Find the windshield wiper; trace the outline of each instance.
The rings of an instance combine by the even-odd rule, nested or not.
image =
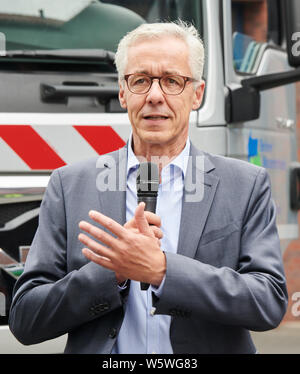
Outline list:
[[[114,52],[101,49],[58,49],[56,50],[12,50],[6,51],[6,54],[2,57],[14,57],[37,58],[43,58],[60,59],[64,60],[68,59],[73,60],[93,61],[98,62],[105,62],[110,65],[114,66],[114,60],[115,54]]]

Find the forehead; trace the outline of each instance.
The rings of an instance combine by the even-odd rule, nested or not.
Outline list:
[[[189,51],[186,42],[179,38],[172,36],[165,36],[165,37],[137,40],[128,50],[128,60],[126,73],[141,72],[154,74],[159,74],[163,72],[176,73],[184,75],[190,74],[189,59]]]

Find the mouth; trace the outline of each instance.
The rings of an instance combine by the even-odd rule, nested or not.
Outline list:
[[[170,117],[163,115],[155,114],[153,115],[144,115],[143,118],[147,120],[151,120],[155,121],[160,120],[165,120],[169,118]]]

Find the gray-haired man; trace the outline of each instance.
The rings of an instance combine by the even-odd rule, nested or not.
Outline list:
[[[126,147],[107,156],[114,160],[115,168],[101,158],[58,169],[52,175],[41,209],[39,227],[27,260],[25,272],[18,281],[10,315],[10,326],[14,334],[25,344],[36,343],[69,332],[66,353],[252,353],[256,351],[248,330],[267,330],[277,326],[286,311],[287,295],[268,175],[264,169],[240,161],[207,154],[196,149],[188,139],[189,113],[200,106],[204,90],[202,75],[204,56],[202,43],[194,27],[183,24],[166,23],[162,24],[145,24],[128,34],[120,43],[116,58],[120,84],[120,104],[127,109],[132,128],[132,134]],[[137,205],[135,184],[137,169],[140,159],[157,160],[160,170],[160,182],[156,214],[145,213],[143,204]],[[116,184],[125,185],[125,189],[98,191],[96,182],[99,172],[125,177]],[[194,180],[202,189],[201,199],[192,202],[187,199],[187,180]],[[140,281],[151,285],[147,291],[140,290]],[[96,163],[103,165],[103,171],[96,168]]]

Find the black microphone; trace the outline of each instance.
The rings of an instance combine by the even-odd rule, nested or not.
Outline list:
[[[137,192],[137,199],[138,205],[141,201],[145,203],[145,211],[149,211],[155,213],[156,209],[157,198],[159,183],[159,173],[157,165],[154,163],[148,162],[140,163],[140,165],[137,174],[136,182]],[[141,282],[141,290],[146,290],[149,288],[149,284]]]

